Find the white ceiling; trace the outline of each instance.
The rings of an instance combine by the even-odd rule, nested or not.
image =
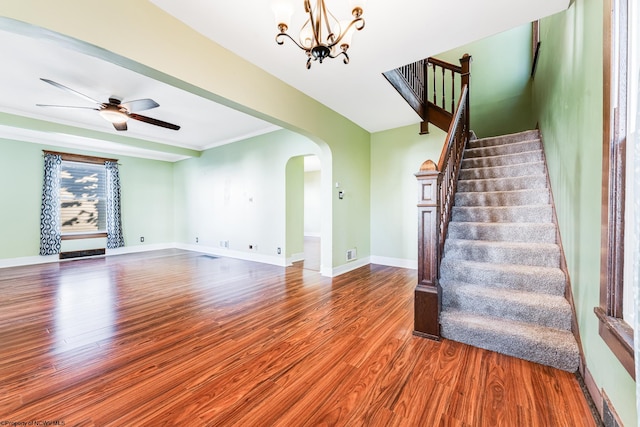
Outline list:
[[[276,28],[268,0],[245,0],[241,2],[214,0],[149,0],[209,38],[341,114],[370,132],[384,130],[418,122],[419,118],[382,76],[383,72],[534,20],[567,8],[569,0],[423,0],[369,1],[364,9],[365,28],[354,36],[349,65],[344,65],[340,59],[313,64],[310,70],[305,69],[306,55],[288,40],[280,47],[275,42]],[[178,132],[131,120],[125,137],[199,151],[279,129],[274,125],[130,70],[69,48],[52,39],[34,38],[13,32],[0,26],[0,57],[7,66],[0,67],[0,112],[95,131],[95,137],[44,134],[0,122],[0,137],[20,139],[33,142],[55,141],[57,145],[62,145],[172,161],[188,157],[184,154],[161,149],[162,145],[122,144],[112,137],[106,142],[99,135],[117,133],[111,125],[92,110],[36,107],[37,103],[94,107],[86,100],[43,82],[39,78],[51,79],[101,102],[113,97],[129,100],[152,97],[161,107],[139,113],[144,115],[180,125]],[[346,1],[326,0],[327,7],[341,20],[350,17]],[[294,1],[295,11],[291,27],[292,32],[303,24],[303,1]]]

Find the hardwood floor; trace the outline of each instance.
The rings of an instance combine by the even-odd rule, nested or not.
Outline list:
[[[174,250],[35,266],[0,269],[0,421],[64,421],[64,425],[109,426],[171,425],[244,426],[585,426],[596,425],[574,375],[450,341],[436,342],[412,336],[415,271],[372,265],[332,279],[304,269],[279,267]]]

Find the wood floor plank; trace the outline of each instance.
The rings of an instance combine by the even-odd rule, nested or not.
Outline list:
[[[250,426],[499,426],[596,425],[575,376],[564,372],[446,340],[436,342],[412,336],[415,271],[372,264],[331,279],[304,268],[286,268],[177,250],[166,250],[0,270],[0,421],[61,420],[67,425],[106,426],[139,425]]]

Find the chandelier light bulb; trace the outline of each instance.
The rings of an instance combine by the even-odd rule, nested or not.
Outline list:
[[[290,1],[284,0],[274,0],[271,6],[273,11],[276,24],[281,32],[286,32],[290,26],[291,18],[293,14],[293,7]]]

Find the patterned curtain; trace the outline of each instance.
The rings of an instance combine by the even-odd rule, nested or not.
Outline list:
[[[106,178],[107,201],[106,205],[107,233],[107,248],[112,249],[124,246],[124,238],[123,238],[120,203],[120,186],[118,166],[117,162],[110,162],[105,162],[107,180]]]
[[[62,160],[60,155],[49,154],[45,154],[44,159],[44,176],[41,211],[41,220],[40,255],[54,255],[59,253],[61,248],[60,207],[59,199],[61,164]]]

